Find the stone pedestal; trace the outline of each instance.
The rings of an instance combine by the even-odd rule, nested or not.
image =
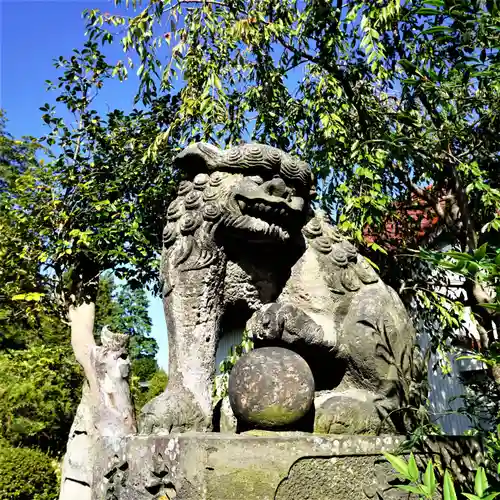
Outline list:
[[[159,499],[168,500],[277,500],[305,499],[312,500],[360,500],[364,498],[382,498],[386,500],[408,498],[408,495],[393,489],[388,482],[395,477],[392,468],[380,454],[384,451],[395,452],[403,438],[393,436],[370,437],[366,436],[320,436],[292,433],[273,433],[258,435],[229,435],[214,433],[186,433],[176,435],[134,436],[117,443],[104,443],[102,457],[114,457],[96,468],[94,499],[133,500]]]

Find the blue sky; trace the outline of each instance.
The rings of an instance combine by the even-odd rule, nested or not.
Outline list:
[[[56,80],[57,72],[53,65],[53,59],[60,56],[70,56],[73,48],[80,48],[85,40],[82,13],[84,9],[96,8],[113,13],[112,0],[56,0],[52,1],[40,0],[0,0],[0,107],[6,110],[9,132],[16,137],[24,135],[41,136],[46,133],[39,109],[45,102],[53,103],[55,96],[46,91],[45,80]],[[104,113],[109,109],[119,108],[125,111],[132,109],[135,82],[133,77],[129,82],[114,82],[103,91],[96,107],[99,112]],[[166,369],[168,355],[166,326],[160,299],[151,297],[150,304],[150,313],[153,323],[153,335],[159,343],[158,363]],[[108,51],[110,58],[117,61],[123,57],[123,53],[118,45]]]

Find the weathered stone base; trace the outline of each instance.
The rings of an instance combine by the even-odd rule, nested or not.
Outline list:
[[[114,456],[109,463],[96,468],[94,499],[119,500],[167,499],[186,500],[285,500],[293,499],[328,500],[382,498],[386,500],[408,498],[387,483],[394,477],[392,469],[381,455],[381,451],[394,451],[402,441],[401,437],[324,436],[288,434],[254,435],[229,435],[214,433],[188,433],[175,435],[136,436],[125,439],[120,445],[107,443],[101,457]]]

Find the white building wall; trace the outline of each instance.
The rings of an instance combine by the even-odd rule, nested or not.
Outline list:
[[[234,329],[227,331],[223,331],[220,337],[216,353],[216,374],[220,374],[220,364],[231,352],[232,347],[241,344],[243,337],[243,330],[239,329]]]
[[[430,410],[434,422],[438,423],[447,435],[463,435],[466,430],[472,429],[472,422],[468,417],[457,412],[463,405],[462,397],[467,389],[461,378],[467,372],[480,372],[484,370],[484,365],[474,360],[457,360],[456,358],[468,353],[464,351],[454,353],[434,353],[429,356],[428,375]],[[464,278],[448,271],[444,286],[437,288],[436,292],[444,294],[452,300],[460,298],[464,301],[467,297],[463,286]],[[431,334],[439,333],[440,327],[439,322],[435,322],[433,332],[425,331],[423,323],[419,318],[418,308],[414,302],[412,309],[413,320],[419,334],[418,342],[424,354],[429,347]],[[463,326],[455,332],[457,336],[468,337],[479,341],[479,334],[471,314],[470,308],[465,308],[465,314]],[[445,374],[440,366],[448,364],[449,372]]]
[[[457,413],[463,404],[461,396],[464,394],[465,388],[459,377],[461,366],[459,361],[456,361],[456,356],[448,355],[447,361],[450,365],[451,370],[449,374],[444,374],[440,366],[443,361],[441,353],[431,354],[429,361],[428,371],[429,396],[431,419],[442,427],[445,434],[452,435],[461,435],[470,428],[472,423],[469,418],[464,415]],[[430,337],[425,332],[419,336],[419,344],[424,352],[429,346]]]

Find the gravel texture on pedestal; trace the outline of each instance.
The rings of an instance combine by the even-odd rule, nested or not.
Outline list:
[[[235,416],[255,426],[265,428],[278,428],[290,425],[304,417],[309,410],[313,402],[315,388],[313,375],[309,366],[304,359],[293,351],[280,347],[264,347],[251,351],[238,360],[231,372],[229,379],[229,400]]]

